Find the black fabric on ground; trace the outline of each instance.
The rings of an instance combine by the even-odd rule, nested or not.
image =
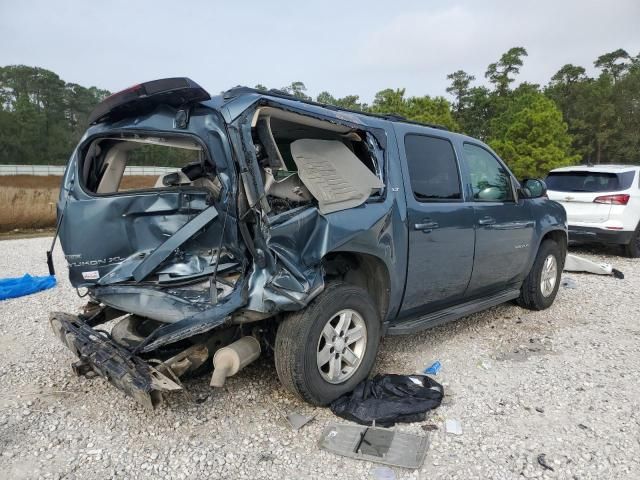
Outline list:
[[[376,426],[388,427],[398,423],[408,423],[421,421],[425,419],[427,411],[438,407],[441,403],[444,393],[443,386],[427,376],[417,375],[405,375],[385,374],[363,381],[351,392],[340,397],[331,403],[330,407],[333,413],[342,418],[364,425],[371,425],[375,419]]]

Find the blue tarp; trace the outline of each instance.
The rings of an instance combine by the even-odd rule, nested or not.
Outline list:
[[[26,273],[23,277],[13,278],[8,278],[0,279],[0,300],[18,297],[34,293],[43,290],[51,288],[56,285],[56,280],[54,276],[32,276]]]

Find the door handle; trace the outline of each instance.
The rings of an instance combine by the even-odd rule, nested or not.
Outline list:
[[[437,222],[429,220],[430,219],[425,219],[423,223],[420,223],[414,224],[414,229],[428,233],[432,230],[437,228],[440,226]]]
[[[481,225],[485,226],[488,225],[492,225],[496,223],[496,222],[495,218],[488,216],[486,216],[480,219],[479,218],[478,224]]]

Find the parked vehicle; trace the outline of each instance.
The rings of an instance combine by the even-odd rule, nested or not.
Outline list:
[[[626,165],[580,165],[555,169],[550,172],[546,179],[549,198],[562,204],[567,212],[570,240],[622,245],[627,256],[640,258],[640,166]]]
[[[278,376],[286,388],[313,404],[324,405],[353,388],[370,373],[382,334],[409,334],[514,299],[530,310],[550,307],[556,295],[567,246],[566,217],[562,206],[545,198],[544,182],[531,179],[520,185],[497,155],[480,141],[433,126],[414,123],[394,116],[378,116],[305,101],[280,93],[237,88],[212,98],[193,81],[177,78],[146,83],[113,95],[96,108],[89,128],[68,162],[58,205],[59,233],[73,286],[88,293],[89,303],[80,315],[53,313],[50,322],[58,337],[80,358],[74,367],[79,374],[94,370],[150,408],[160,403],[163,392],[181,389],[180,376],[194,374],[213,362],[212,385],[217,386],[263,352],[273,353]],[[120,186],[125,166],[155,154],[166,148],[167,158],[184,165],[141,190],[124,192]],[[97,327],[114,320],[110,333]]]

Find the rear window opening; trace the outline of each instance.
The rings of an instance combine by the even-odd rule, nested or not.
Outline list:
[[[546,178],[546,182],[548,190],[564,192],[609,192],[624,191],[631,187],[635,175],[634,171],[623,172],[619,173],[580,171],[570,171],[566,172],[551,172]]]
[[[207,189],[218,199],[221,188],[213,163],[209,160],[203,147],[194,140],[186,137],[132,136],[105,137],[94,140],[88,147],[80,166],[81,177],[83,188],[91,194],[106,195],[141,190],[181,188],[190,187]]]
[[[372,197],[381,197],[384,187],[382,151],[373,135],[368,132],[270,107],[263,107],[256,112],[252,125],[253,140],[268,200],[275,214],[302,206],[317,204],[320,212],[324,214],[358,206]]]

